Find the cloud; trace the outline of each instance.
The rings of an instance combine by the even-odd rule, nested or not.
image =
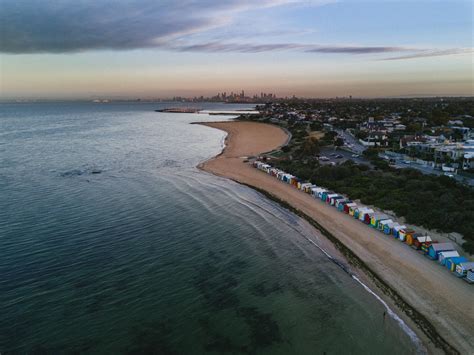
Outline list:
[[[65,1],[47,0],[43,1],[27,0],[0,0],[0,51],[6,53],[61,53],[103,49],[122,50],[145,48],[156,48],[175,38],[209,30],[229,22],[238,12],[287,5],[317,5],[334,1],[328,0],[261,0],[257,1],[245,0],[224,0],[220,1],[208,0],[86,0]]]
[[[432,49],[396,46],[384,46],[328,45],[289,43],[254,44],[250,43],[234,43],[216,41],[212,42],[193,44],[168,44],[163,46],[169,50],[185,52],[227,53],[225,52],[244,53],[254,53],[284,51],[296,51],[308,53],[335,54],[357,55],[370,54],[405,53],[405,54],[392,57],[378,59],[383,61],[392,60],[398,60],[459,54],[465,54],[474,52],[474,48],[452,48],[440,50],[438,49]]]
[[[398,55],[380,60],[397,60],[468,53],[473,50],[456,48],[442,50],[409,48],[394,46],[328,45],[293,43],[240,43],[235,41],[238,36],[234,36],[234,42],[222,40],[209,41],[210,30],[222,27],[232,22],[243,12],[281,6],[316,6],[336,2],[333,0],[170,0],[0,0],[0,52],[13,54],[30,53],[64,53],[103,50],[127,50],[149,48],[156,48],[170,51],[220,53],[224,52],[253,53],[284,51],[296,51],[305,53],[338,54],[355,55],[397,53]],[[254,38],[268,38],[271,33],[248,34]],[[298,29],[287,32],[279,29],[276,34],[282,36],[294,34]],[[213,35],[223,31],[212,31]]]
[[[398,60],[411,59],[431,57],[446,56],[460,54],[468,54],[474,52],[474,48],[450,48],[452,49],[436,50],[423,50],[416,53],[405,55],[387,58],[381,59],[385,61]]]
[[[167,47],[172,50],[187,52],[230,52],[253,53],[294,50],[303,52],[314,53],[353,54],[370,54],[394,52],[401,52],[412,51],[415,49],[400,47],[378,46],[328,46],[312,44],[284,43],[261,44],[239,43],[211,42],[206,43],[185,45],[171,45]]]

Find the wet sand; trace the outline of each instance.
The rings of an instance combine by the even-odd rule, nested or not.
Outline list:
[[[450,272],[406,245],[373,229],[302,192],[254,168],[249,164],[244,162],[245,157],[257,155],[278,148],[287,142],[289,136],[277,126],[252,122],[214,122],[201,124],[227,132],[226,147],[220,155],[203,163],[199,167],[206,171],[253,187],[265,193],[276,200],[282,201],[299,214],[313,220],[318,227],[336,239],[362,262],[365,273],[382,290],[386,297],[390,294],[391,304],[396,304],[405,317],[410,316],[413,323],[422,328],[425,335],[424,340],[429,339],[428,349],[435,350],[433,344],[448,353],[474,354],[474,287],[452,275]],[[426,328],[430,323],[435,329]],[[415,329],[419,334],[421,329]]]

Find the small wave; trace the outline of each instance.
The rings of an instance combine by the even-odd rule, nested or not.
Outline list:
[[[74,169],[58,174],[62,177],[74,177],[84,175],[95,175],[100,174],[104,171],[102,169],[94,168],[86,168],[84,169]]]
[[[157,168],[169,167],[173,168],[178,167],[182,166],[181,165],[178,161],[169,159],[166,159],[158,165]]]

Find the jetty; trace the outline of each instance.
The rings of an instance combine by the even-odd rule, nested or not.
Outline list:
[[[159,109],[155,110],[155,112],[159,112],[178,113],[197,113],[202,110],[199,108],[183,107],[179,107],[177,108],[171,108]]]

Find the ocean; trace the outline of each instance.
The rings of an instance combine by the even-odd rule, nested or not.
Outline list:
[[[213,121],[230,118],[195,114],[158,113],[153,110],[176,105],[168,103],[14,103],[0,106],[0,353],[59,354],[77,353],[88,354],[186,354],[215,353],[296,354],[408,354],[420,351],[413,340],[388,313],[383,304],[315,245],[311,228],[303,221],[252,189],[198,170],[195,165],[221,152],[225,133],[207,127],[188,124],[194,121]],[[216,110],[246,109],[249,105],[199,104],[203,109]]]

